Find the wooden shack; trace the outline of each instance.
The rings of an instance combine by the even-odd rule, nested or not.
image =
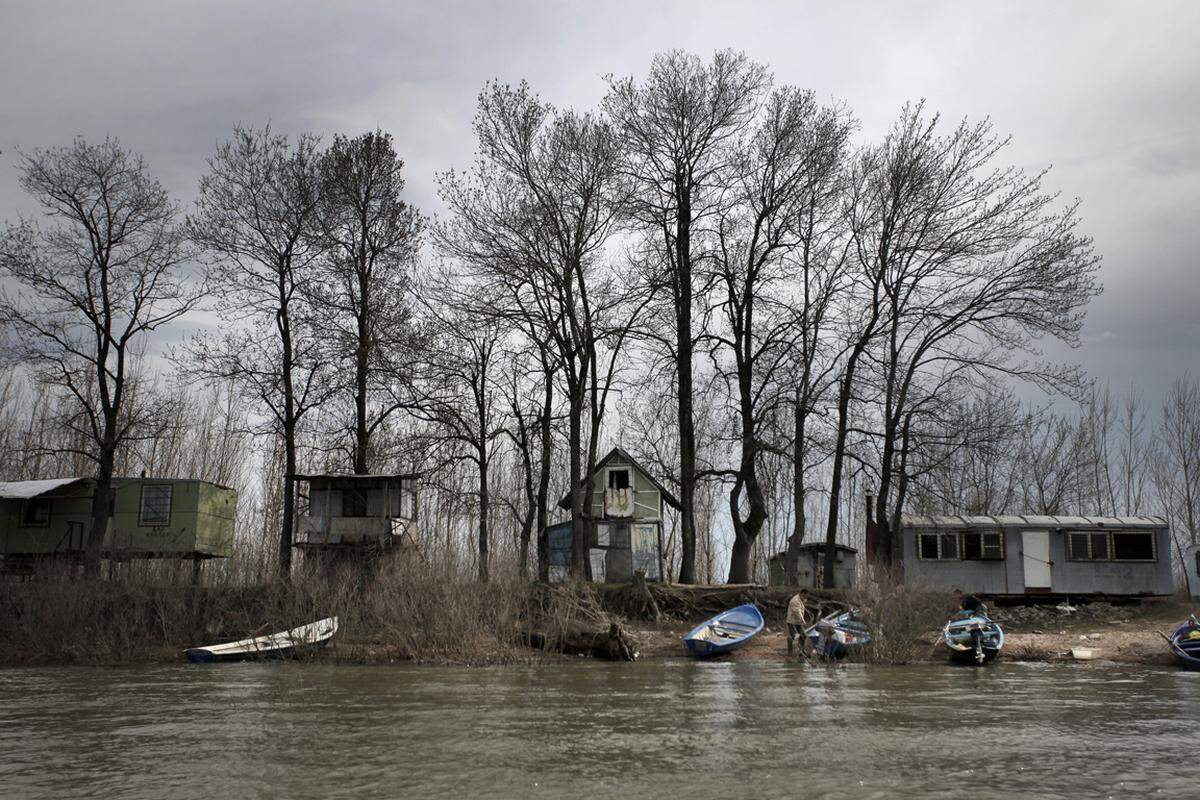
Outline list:
[[[360,550],[373,552],[416,546],[417,488],[418,474],[374,475],[313,474],[294,476],[301,512],[297,515],[294,545],[303,550],[328,552]]]
[[[625,451],[617,446],[598,462],[592,475],[592,491],[586,514],[589,562],[592,581],[618,583],[631,581],[635,572],[643,572],[649,580],[660,580],[665,571],[663,563],[663,516],[665,507],[679,508],[679,500]],[[572,522],[568,520],[546,527],[551,580],[562,580],[566,578],[572,552]],[[560,508],[570,512],[573,494],[568,493],[559,503]]]
[[[237,495],[231,488],[193,478],[113,478],[110,521],[102,547],[102,557],[113,561],[140,558],[177,558],[198,560],[230,556],[233,545]],[[0,553],[4,558],[5,569],[11,571],[37,560],[53,559],[76,560],[82,556],[92,524],[92,509],[96,480],[78,477],[0,483]]]
[[[804,588],[823,588],[825,542],[810,542],[800,545],[797,572],[796,586]],[[840,543],[835,545],[834,587],[847,588],[854,586],[856,574],[857,549]],[[786,553],[779,553],[769,558],[769,584],[773,586],[786,586]]]

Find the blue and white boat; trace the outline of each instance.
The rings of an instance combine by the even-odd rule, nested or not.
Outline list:
[[[988,663],[995,659],[1003,646],[1004,634],[1000,625],[979,611],[963,610],[953,615],[943,628],[943,641],[949,652],[951,660],[965,664],[980,665]]]
[[[855,609],[833,613],[821,619],[805,632],[815,655],[828,659],[841,659],[854,649],[869,645],[872,640],[870,628]]]
[[[327,645],[338,630],[338,617],[330,617],[286,631],[221,644],[186,649],[184,655],[190,661],[195,663],[242,661],[262,659],[295,658],[315,651]]]
[[[698,625],[683,637],[683,642],[691,655],[698,657],[706,657],[733,651],[747,643],[750,639],[762,631],[764,624],[763,616],[755,604],[745,604],[723,612]]]
[[[1200,671],[1200,623],[1193,614],[1187,621],[1176,629],[1169,638],[1171,651],[1186,669]]]

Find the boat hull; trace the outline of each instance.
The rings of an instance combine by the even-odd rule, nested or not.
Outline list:
[[[185,657],[191,663],[219,663],[299,658],[311,654],[327,645],[338,631],[338,618],[332,617],[279,633],[203,647],[189,648],[183,652]]]
[[[852,612],[842,612],[824,618],[806,631],[814,655],[827,660],[841,660],[857,649],[870,644],[872,640],[869,627]]]
[[[1200,623],[1193,618],[1177,628],[1170,637],[1170,648],[1178,663],[1187,670],[1200,671],[1200,636],[1195,634],[1200,630]]]
[[[960,614],[948,621],[943,630],[943,642],[952,663],[975,666],[981,666],[993,662],[1001,651],[1004,641],[1004,634],[1001,626],[983,614]]]
[[[764,620],[760,612],[754,604],[746,604],[729,610],[709,619],[692,629],[682,640],[689,654],[697,658],[706,658],[732,652],[744,646],[763,629]]]
[[[214,652],[205,648],[190,648],[185,651],[185,656],[190,663],[227,663],[234,662],[300,658],[314,653],[322,649],[329,643],[327,639],[317,643],[265,650],[226,653]]]

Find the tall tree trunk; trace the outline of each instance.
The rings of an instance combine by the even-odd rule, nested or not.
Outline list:
[[[354,463],[353,467],[355,474],[364,475],[369,474],[370,465],[369,461],[370,437],[368,423],[367,395],[368,391],[370,331],[367,318],[368,284],[360,270],[360,295],[362,306],[357,317],[357,339],[355,355],[355,413],[356,421]]]
[[[582,439],[582,417],[583,413],[582,384],[570,387],[571,392],[569,422],[569,447],[572,525],[572,552],[569,572],[572,577],[579,579],[585,579],[587,575],[587,525],[584,517],[585,501],[591,501],[584,494]]]
[[[750,560],[755,542],[767,517],[765,500],[757,474],[757,443],[754,419],[752,373],[753,365],[744,352],[738,363],[739,393],[741,428],[741,450],[738,477],[730,496],[730,510],[734,525],[735,538],[732,550],[728,583],[735,584],[749,583],[751,579]],[[744,489],[749,508],[746,518],[741,518],[740,501]],[[753,322],[748,310],[747,315],[747,326]],[[746,348],[751,340],[746,336]]]
[[[292,539],[295,511],[295,482],[293,477],[297,470],[297,464],[295,440],[295,422],[285,424],[284,434],[285,458],[285,469],[283,499],[283,511],[279,542],[279,576],[283,581],[289,580],[292,562]]]
[[[549,550],[547,537],[549,488],[551,463],[553,383],[550,374],[545,374],[546,383],[542,415],[539,430],[541,453],[536,505],[537,517],[537,540],[538,580],[545,582],[549,580]]]
[[[285,581],[290,580],[295,508],[295,475],[297,470],[296,439],[298,424],[292,374],[294,359],[287,303],[288,292],[284,283],[286,272],[280,268],[279,291],[282,302],[276,318],[277,326],[280,333],[282,349],[282,372],[284,396],[284,411],[283,430],[285,453],[284,492],[284,505],[279,538],[279,577]]]
[[[108,426],[105,437],[105,445],[101,450],[91,509],[91,527],[84,552],[83,573],[85,578],[94,579],[99,577],[101,556],[112,510],[113,479],[115,456],[115,446],[112,442],[112,426]]]
[[[784,577],[786,585],[797,585],[799,580],[799,562],[802,546],[806,533],[805,443],[807,414],[802,397],[802,389],[797,387],[794,408],[794,437],[792,466],[794,530],[788,540],[784,560]]]
[[[677,189],[679,204],[676,231],[676,291],[674,300],[676,315],[676,361],[678,392],[678,412],[680,459],[680,504],[681,558],[679,582],[685,584],[695,583],[696,531],[694,514],[696,462],[693,404],[692,285],[690,253],[690,196],[687,188],[681,187]]]
[[[836,547],[841,497],[841,488],[848,428],[849,407],[853,386],[853,378],[858,359],[865,348],[865,341],[860,340],[856,345],[848,360],[839,391],[838,410],[838,425],[835,444],[830,490],[830,500],[823,563],[823,588],[835,588],[834,568],[836,563]]]
[[[488,459],[486,438],[481,438],[481,444],[478,449],[479,469],[479,500],[478,545],[479,558],[478,567],[478,579],[485,584],[489,579],[489,509],[490,501],[488,473]],[[481,436],[485,436],[487,431],[481,431]]]

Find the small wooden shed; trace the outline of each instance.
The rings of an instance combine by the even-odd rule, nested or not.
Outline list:
[[[386,549],[416,546],[417,490],[419,474],[371,475],[330,474],[295,475],[301,512],[296,517],[295,547],[302,549],[317,550]]]
[[[587,513],[589,563],[592,581],[619,583],[632,581],[635,572],[643,572],[649,580],[660,580],[664,573],[662,520],[665,506],[679,509],[679,500],[625,451],[617,446],[598,462],[593,473],[593,487]],[[572,522],[568,520],[547,527],[551,581],[566,579],[572,552]],[[569,511],[572,505],[572,493],[568,493],[559,503],[559,507]]]
[[[810,542],[800,545],[800,555],[798,565],[796,586],[806,588],[819,588],[823,586],[825,542]],[[847,588],[855,585],[857,549],[843,544],[835,544],[834,587]],[[769,559],[769,584],[775,586],[786,585],[786,553],[778,553]]]

